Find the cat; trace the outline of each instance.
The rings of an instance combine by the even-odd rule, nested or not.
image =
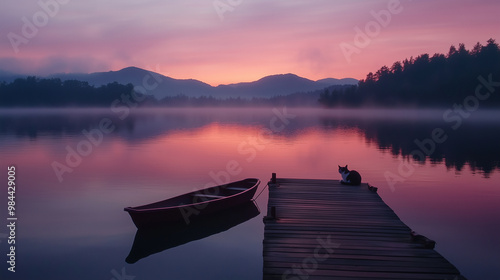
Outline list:
[[[360,185],[361,183],[361,176],[357,171],[353,170],[348,170],[348,166],[342,167],[339,164],[338,168],[339,166],[338,172],[342,175],[342,179],[340,183],[348,185]]]

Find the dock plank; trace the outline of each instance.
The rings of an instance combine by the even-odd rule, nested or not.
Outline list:
[[[453,265],[435,250],[427,248],[422,244],[413,242],[410,234],[411,229],[403,223],[392,209],[386,205],[378,194],[368,189],[368,185],[353,186],[343,185],[337,180],[278,178],[276,184],[269,184],[268,217],[264,218],[265,228],[263,244],[263,255],[264,263],[263,280],[284,279],[308,279],[313,280],[326,279],[330,280],[339,279],[414,279],[457,280],[465,279]],[[275,218],[270,218],[274,212]]]

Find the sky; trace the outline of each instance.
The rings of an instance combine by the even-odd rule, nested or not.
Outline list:
[[[500,1],[494,0],[245,0],[90,0],[83,1],[69,0],[3,1],[0,5],[0,70],[22,74],[39,75],[68,72],[84,73],[114,71],[130,66],[136,66],[178,79],[196,79],[214,85],[253,81],[268,75],[290,73],[314,80],[330,77],[363,79],[370,72],[374,72],[384,65],[390,66],[396,61],[426,53],[447,53],[450,46],[464,43],[469,50],[478,42],[485,44],[490,37],[500,42]]]

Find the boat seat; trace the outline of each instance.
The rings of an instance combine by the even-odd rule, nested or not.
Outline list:
[[[217,195],[201,194],[195,194],[192,196],[199,197],[215,198],[222,198],[226,196],[223,196]]]
[[[246,189],[248,188],[234,187],[228,187],[225,189],[229,190],[242,191],[248,190]]]

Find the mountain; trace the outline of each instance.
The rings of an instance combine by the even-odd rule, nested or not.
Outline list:
[[[270,97],[280,95],[286,95],[301,92],[308,92],[318,90],[333,85],[328,83],[317,82],[291,74],[282,74],[278,75],[273,75],[265,77],[253,82],[241,83],[226,85],[221,85],[216,88],[218,92],[226,96],[236,96],[241,95],[241,96],[264,97]]]
[[[331,78],[315,81],[300,77],[294,74],[284,74],[267,76],[256,81],[222,85],[215,87],[200,81],[192,79],[176,79],[135,67],[128,67],[118,71],[98,72],[88,74],[84,73],[70,73],[52,74],[45,78],[59,78],[62,80],[75,80],[86,81],[92,85],[98,86],[114,82],[125,84],[131,83],[135,86],[141,86],[146,89],[146,93],[153,95],[158,99],[170,96],[184,95],[192,97],[206,96],[221,97],[239,97],[243,98],[262,97],[271,97],[281,95],[286,95],[301,92],[309,92],[319,90],[333,85],[350,84],[357,84],[357,80],[348,78],[346,79],[335,79]],[[9,82],[18,77],[23,76],[5,72],[0,72],[0,79]]]
[[[324,79],[318,80],[315,82],[326,84],[327,86],[336,85],[356,85],[358,84],[358,80],[357,79],[349,78],[338,79],[332,78],[326,78]]]
[[[125,84],[131,83],[135,86],[141,86],[146,89],[146,93],[154,96],[159,99],[169,96],[174,96],[182,94],[189,96],[213,95],[213,87],[205,83],[191,79],[174,79],[160,74],[135,67],[128,67],[118,71],[98,72],[87,74],[56,74],[49,76],[59,78],[63,80],[67,80],[74,79],[88,82],[93,85],[98,86],[114,82]]]

